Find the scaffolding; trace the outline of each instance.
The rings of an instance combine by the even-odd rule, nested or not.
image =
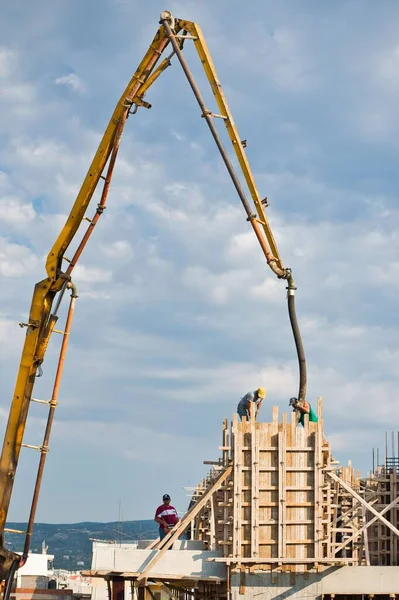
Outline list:
[[[321,397],[317,403],[318,422],[310,422],[305,415],[304,426],[298,425],[298,413],[282,413],[280,421],[278,407],[273,407],[271,422],[258,422],[253,413],[241,421],[234,415],[231,423],[224,419],[219,459],[203,461],[211,467],[210,472],[194,489],[188,511],[175,528],[162,540],[155,540],[148,549],[150,553],[141,567],[128,575],[143,596],[150,582],[158,581],[195,598],[230,598],[232,577],[239,573],[241,594],[245,591],[245,575],[257,573],[287,574],[295,585],[295,576],[326,578],[338,567],[398,566],[398,524],[399,494],[396,457],[388,458],[366,478],[361,478],[350,462],[345,468],[333,459],[330,443],[325,439]],[[202,548],[203,570],[197,570],[195,577],[190,573],[190,585],[186,576],[171,573],[156,577],[162,571],[161,567],[183,533]],[[223,569],[216,575],[207,575],[205,565],[210,563]]]

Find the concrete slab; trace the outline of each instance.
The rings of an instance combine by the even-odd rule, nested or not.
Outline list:
[[[382,594],[399,593],[399,567],[391,566],[382,567],[374,566],[357,566],[352,567],[348,566],[337,569],[330,572],[323,577],[322,584],[322,589],[324,594]]]
[[[149,573],[149,577],[155,574],[163,576],[168,575],[196,579],[207,579],[214,578],[218,580],[224,580],[226,570],[223,564],[212,562],[207,562],[207,558],[223,556],[220,552],[216,552],[196,550],[168,550],[154,566],[154,571]],[[111,571],[115,573],[141,573],[157,551],[153,550],[136,550],[103,546],[97,548],[93,554],[92,567],[91,571]]]
[[[242,600],[243,596],[240,592],[240,586],[245,585],[245,599],[249,600],[262,598],[262,600],[282,600],[291,598],[297,600],[312,600],[321,599],[324,594],[357,594],[361,595],[376,594],[382,594],[387,595],[399,592],[399,567],[343,567],[329,567],[322,573],[310,572],[306,574],[298,574],[263,572],[243,575],[232,573],[232,600]]]

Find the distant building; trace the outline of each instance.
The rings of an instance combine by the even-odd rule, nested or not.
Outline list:
[[[30,553],[27,561],[24,566],[19,569],[17,573],[16,584],[11,594],[11,600],[89,600],[91,596],[91,583],[88,579],[83,577],[78,573],[63,572],[61,578],[58,572],[54,571],[52,563],[54,556],[44,553],[40,554]]]
[[[27,561],[17,572],[17,588],[21,588],[34,587],[40,589],[44,589],[48,587],[47,584],[52,575],[52,563],[55,555],[29,553]]]

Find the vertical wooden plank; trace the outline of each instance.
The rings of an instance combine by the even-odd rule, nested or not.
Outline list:
[[[274,448],[270,453],[270,464],[273,469],[276,469],[271,474],[271,481],[273,481],[277,491],[270,493],[270,514],[273,524],[270,529],[271,543],[271,550],[272,556],[276,558],[279,556],[278,547],[279,523],[278,513],[279,509],[278,488],[279,490],[279,463],[278,440],[278,434],[281,427],[278,421],[278,407],[273,407],[272,413],[273,415],[273,419],[268,428],[269,434],[269,447]]]
[[[228,499],[228,482],[225,483],[221,490],[221,496],[222,506],[221,511],[217,511],[215,515],[215,527],[216,533],[215,550],[222,550],[225,557],[229,556],[228,539],[229,533],[227,524],[229,516]],[[228,448],[228,420],[224,419],[222,427],[222,448]],[[226,467],[228,463],[229,456],[232,452],[232,450],[222,450],[222,464]],[[220,532],[218,525],[218,514],[221,514],[222,520],[223,522],[222,529]]]
[[[326,522],[324,529],[326,538],[325,545],[327,558],[334,558],[334,548],[332,545],[332,527],[336,527],[333,525],[334,511],[332,504],[333,492],[332,485],[333,483],[331,479],[327,476],[325,471],[323,471],[322,485],[325,489],[326,504],[324,514],[324,518]],[[331,461],[330,444],[323,445],[322,460],[322,467],[324,468],[329,466]],[[324,444],[324,429],[322,429],[323,443]]]
[[[217,492],[216,492],[211,496],[210,507],[210,521],[209,525],[210,531],[209,530],[210,542],[210,550],[217,550],[216,538],[217,518],[217,500],[216,496]]]
[[[298,508],[294,506],[290,506],[287,510],[287,517],[289,521],[293,521],[294,524],[290,526],[290,541],[298,539],[299,535],[298,516]],[[298,416],[296,412],[292,411],[290,420],[289,429],[290,444],[292,448],[298,448]],[[298,471],[292,471],[287,479],[290,483],[290,486],[294,488],[290,493],[291,504],[297,501],[299,496],[298,487]],[[295,543],[290,543],[287,547],[287,556],[290,558],[297,558],[297,549]],[[290,461],[290,466],[296,468],[298,465],[298,451],[291,452]]]
[[[364,547],[365,551],[365,556],[366,566],[370,566],[370,555],[368,537],[368,529],[365,529],[364,533],[363,534]],[[364,525],[367,521],[367,519],[366,510],[364,506],[361,507],[362,513],[363,521]]]
[[[323,403],[322,397],[318,397],[317,402],[317,410],[318,422],[320,425],[323,432],[324,434],[324,426],[322,410],[322,401]]]
[[[314,491],[314,542],[314,556],[316,560],[322,558],[321,551],[322,519],[322,490],[321,479],[322,457],[322,444],[323,440],[322,429],[322,420],[320,419],[316,425],[316,431],[313,435],[314,443],[313,471]],[[320,406],[320,402],[318,402],[318,413],[321,413]]]
[[[393,466],[393,470],[390,474],[390,499],[386,498],[386,502],[389,503],[393,502],[397,496],[397,479],[396,466]],[[397,537],[390,529],[391,537],[391,543],[390,547],[391,551],[391,555],[390,566],[397,566]],[[397,507],[395,506],[390,510],[389,517],[390,522],[397,528]]]
[[[224,419],[222,429],[222,447],[224,448],[222,452],[222,461],[224,466],[228,466],[228,459],[229,451],[227,450],[228,446],[227,440],[228,430],[228,423],[227,419]]]
[[[233,541],[232,554],[235,558],[237,550],[237,521],[238,517],[237,510],[237,504],[236,500],[238,492],[238,483],[240,474],[238,470],[237,463],[239,458],[238,453],[238,447],[237,443],[238,437],[238,423],[237,416],[236,412],[233,416],[231,435],[231,441],[233,465]]]
[[[285,423],[283,423],[283,428],[278,434],[278,466],[279,470],[278,483],[278,558],[286,558],[286,434]]]
[[[240,573],[240,578],[239,595],[244,595],[245,597],[246,589],[246,574],[245,567],[243,566],[241,566]]]
[[[298,508],[298,516],[299,520],[309,520],[313,511],[312,511],[311,507],[304,506],[308,499],[308,492],[304,490],[307,480],[307,472],[302,469],[312,464],[312,455],[302,450],[299,454],[299,465],[301,469],[299,473],[299,479],[298,484],[301,488],[299,501],[303,505]],[[298,427],[297,429],[299,445],[303,448],[309,445],[309,415],[305,415],[304,423],[305,427]],[[298,558],[307,558],[305,542],[301,541],[305,538],[304,531],[310,528],[307,526],[300,525],[301,533],[298,540]]]
[[[242,448],[243,428],[247,422],[244,419],[242,423],[236,423],[234,435],[234,523],[233,546],[233,557],[241,557],[242,527],[241,521],[242,509],[241,501],[242,493]]]
[[[259,425],[253,418],[251,421],[251,498],[251,557],[258,557],[259,553]]]
[[[251,541],[252,537],[251,532],[252,476],[251,438],[251,424],[255,419],[255,415],[253,412],[251,419],[247,422],[243,428],[242,436],[243,454],[242,465],[246,469],[242,469],[242,486],[241,509],[242,519],[246,522],[242,523],[241,529],[242,531],[241,548],[241,557],[247,557],[251,555]],[[244,508],[242,502],[245,501]]]

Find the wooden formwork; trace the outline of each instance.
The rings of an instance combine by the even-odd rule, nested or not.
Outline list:
[[[365,482],[349,463],[347,467],[339,467],[332,457],[330,444],[324,437],[322,402],[319,398],[317,406],[318,422],[309,422],[306,415],[303,427],[298,425],[296,412],[291,413],[289,420],[284,412],[279,422],[278,407],[272,407],[272,421],[259,423],[253,415],[239,422],[236,414],[230,426],[224,420],[221,455],[217,461],[203,461],[213,466],[210,472],[195,488],[188,512],[168,535],[151,546],[158,551],[151,559],[138,577],[139,582],[145,581],[154,566],[178,537],[187,530],[191,531],[191,538],[202,541],[206,550],[221,550],[222,556],[207,559],[227,563],[226,580],[229,581],[230,567],[241,571],[265,569],[291,571],[294,579],[296,572],[305,572],[312,569],[322,570],[333,565],[397,564],[397,555],[399,531],[396,526],[399,501],[396,468],[390,473],[385,472]],[[389,513],[395,524],[383,517]]]
[[[399,483],[397,471],[397,465],[390,466],[388,462],[384,467],[379,467],[366,482],[367,488],[374,497],[374,506],[379,509],[393,526],[397,528],[399,523]],[[399,556],[398,537],[395,532],[379,520],[376,520],[372,515],[368,515],[367,522],[370,523],[366,542],[369,558],[369,564],[374,565],[395,566],[399,565]]]
[[[279,421],[278,407],[272,407],[272,421],[259,423],[253,416],[240,422],[235,414],[229,430],[226,420],[223,424],[222,456],[214,464],[208,483],[202,481],[195,492],[198,497],[222,469],[232,466],[232,474],[214,493],[206,508],[196,518],[195,539],[201,539],[211,550],[222,549],[226,563],[267,565],[299,572],[325,564],[367,564],[363,537],[356,534],[365,522],[365,506],[355,496],[361,491],[359,475],[351,466],[338,468],[333,465],[330,444],[324,437],[322,402],[319,398],[317,407],[318,423],[309,422],[306,416],[304,427],[298,426],[296,413],[292,412],[289,418],[283,412]]]
[[[304,427],[298,427],[296,413],[292,413],[289,423],[285,412],[279,423],[277,407],[273,407],[273,420],[267,423],[257,422],[253,419],[241,422],[234,418],[232,428],[232,448],[234,459],[234,485],[233,516],[234,524],[232,545],[225,549],[234,557],[248,557],[270,559],[317,559],[326,555],[323,531],[323,508],[328,494],[323,493],[322,469],[329,465],[331,453],[329,444],[323,440],[323,428],[320,402],[318,423],[309,423],[306,418]]]

